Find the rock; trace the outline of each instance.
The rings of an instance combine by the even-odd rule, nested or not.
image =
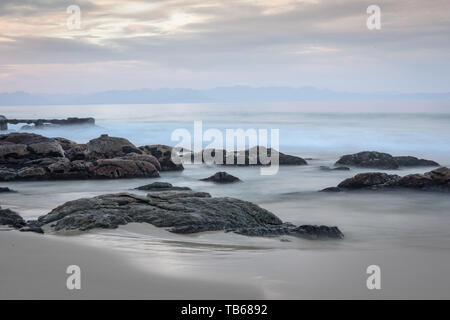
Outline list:
[[[46,168],[32,167],[27,167],[20,169],[17,174],[17,175],[19,179],[28,180],[36,180],[45,179],[48,172],[44,169]]]
[[[390,154],[373,151],[366,151],[358,153],[342,156],[336,163],[336,165],[346,165],[365,168],[392,169],[397,169],[401,166],[409,167],[414,166],[439,166],[439,163],[429,160],[423,159],[419,159],[415,157],[409,156],[398,156],[394,157]]]
[[[450,168],[442,167],[423,174],[415,174],[407,175],[401,178],[398,182],[398,186],[402,188],[406,188],[419,190],[430,191],[437,191],[450,192]]]
[[[171,184],[166,182],[156,182],[149,184],[135,188],[136,190],[153,191],[159,192],[162,191],[184,191],[191,190],[190,188],[186,187],[175,187]]]
[[[8,130],[8,126],[7,119],[5,116],[1,115],[0,116],[0,131],[4,131]]]
[[[341,166],[331,168],[327,166],[319,166],[320,170],[327,171],[349,171],[350,169],[349,167]]]
[[[240,182],[242,181],[238,178],[225,172],[218,172],[213,175],[207,178],[201,179],[199,180],[204,181],[210,181],[216,183],[227,183]]]
[[[17,191],[11,189],[7,187],[0,187],[0,193],[15,192]]]
[[[126,155],[120,158],[126,160],[138,161],[142,161],[151,163],[158,171],[161,171],[161,165],[159,161],[154,156],[147,154],[142,154],[130,153]]]
[[[108,137],[104,135],[97,139],[93,139],[86,145],[81,145],[67,139],[61,138],[49,139],[38,134],[18,134],[0,135],[0,181],[23,180],[75,179],[135,178],[142,177],[158,177],[161,167],[159,161],[153,156],[146,154],[136,148],[126,139]]]
[[[19,164],[31,160],[50,157],[64,157],[64,151],[61,146],[56,140],[44,137],[40,135],[27,133],[10,133],[12,134],[0,135],[0,164],[12,164],[14,163]]]
[[[390,175],[385,173],[377,172],[362,173],[341,182],[337,187],[327,188],[321,191],[334,191],[351,190],[362,189],[375,190],[398,189],[410,189],[422,191],[429,191],[450,192],[450,168],[442,167],[423,174],[412,174],[401,177],[397,175]]]
[[[71,140],[65,138],[59,137],[54,137],[56,138],[52,138],[60,144],[64,151],[68,150],[74,146],[78,144],[77,143]]]
[[[306,225],[302,225],[295,229],[295,232],[302,236],[306,238],[313,239],[327,238],[334,239],[342,239],[345,237],[344,236],[340,230],[336,227],[320,226]]]
[[[159,145],[148,145],[139,147],[140,150],[145,153],[154,156],[159,162],[161,166],[161,171],[179,171],[184,169],[183,164],[176,164],[172,159],[172,152],[173,148],[167,145],[163,145],[157,144]]]
[[[64,151],[65,155],[65,157],[72,161],[77,160],[86,160],[87,146],[86,144],[79,144],[75,142],[64,138],[58,137],[56,138],[52,138],[54,139],[60,144]]]
[[[19,229],[20,232],[33,232],[41,234],[45,234],[44,233],[43,229],[37,226],[25,226]]]
[[[347,189],[354,189],[369,188],[380,187],[391,186],[400,180],[400,176],[396,175],[390,175],[385,173],[377,172],[370,172],[368,173],[364,173],[358,174],[351,178],[349,178],[341,182],[338,186],[338,188]]]
[[[111,137],[103,133],[99,138],[93,139],[88,142],[86,146],[86,156],[88,160],[108,159],[120,157],[127,155],[125,154],[133,153],[142,154],[142,151],[140,150],[129,141],[123,138]]]
[[[13,169],[4,167],[0,167],[0,181],[8,181],[13,180],[17,178],[17,171]]]
[[[110,229],[130,223],[148,223],[157,227],[166,228],[171,232],[185,234],[209,231],[232,231],[240,234],[252,236],[268,236],[291,235],[309,239],[328,238],[342,238],[342,233],[335,227],[296,226],[289,223],[284,223],[272,213],[250,202],[232,198],[213,198],[208,193],[191,191],[181,192],[162,192],[150,193],[145,197],[127,193],[110,194],[70,201],[56,208],[46,215],[39,217],[38,222],[40,227],[45,225],[55,232],[74,231],[85,231],[96,228],[103,228]]]
[[[24,220],[20,215],[13,211],[9,209],[2,209],[0,206],[0,225],[4,225],[12,227],[17,229],[22,227],[26,225],[25,221]]]
[[[407,167],[420,166],[439,166],[439,163],[435,162],[435,161],[423,159],[419,159],[415,157],[409,156],[398,156],[394,157],[395,160],[399,166]]]
[[[347,155],[342,156],[336,163],[335,165],[345,165],[366,168],[393,169],[397,169],[398,165],[395,159],[390,154],[373,151],[365,151],[359,153]]]
[[[88,176],[92,178],[127,178],[150,177],[159,177],[159,172],[152,163],[148,161],[134,160],[119,158],[113,159],[101,159],[96,161],[91,165],[87,165]]]
[[[278,165],[307,165],[307,162],[303,158],[282,153],[274,149],[257,146],[243,151],[226,152],[226,150],[212,149],[206,149],[202,151],[202,158],[204,163],[212,164],[240,166],[263,165],[270,165],[271,163],[270,159],[265,159],[260,157],[260,154],[269,157],[276,157],[278,154]],[[214,161],[209,161],[209,159],[213,159],[217,153],[217,156],[222,155],[221,163]],[[227,164],[227,158],[229,159]]]
[[[341,192],[342,190],[338,187],[330,187],[326,188],[320,191],[323,192]]]

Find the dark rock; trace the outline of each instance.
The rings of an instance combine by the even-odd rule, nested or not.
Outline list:
[[[415,174],[407,175],[401,178],[398,182],[398,187],[405,188],[420,190],[429,191],[437,191],[450,192],[450,168],[442,167],[423,174]]]
[[[394,157],[395,160],[399,166],[407,167],[420,166],[439,166],[439,163],[435,162],[435,161],[423,159],[419,159],[415,157],[409,156],[398,156]]]
[[[358,174],[351,178],[345,180],[340,183],[337,188],[327,188],[322,191],[352,190],[361,189],[383,190],[390,189],[410,189],[422,191],[429,191],[450,192],[450,168],[442,167],[423,174],[412,174],[401,177],[397,175],[389,175],[385,173],[377,172],[364,173]]]
[[[365,151],[359,153],[347,155],[342,156],[336,163],[336,165],[345,165],[366,168],[393,169],[397,169],[398,165],[395,159],[390,154],[373,151]]]
[[[401,166],[405,167],[420,166],[439,166],[439,163],[429,160],[423,159],[419,159],[415,157],[409,156],[398,156],[394,157],[390,154],[373,151],[366,151],[358,153],[342,156],[335,164],[346,165],[365,168],[392,169],[396,169]]]
[[[293,231],[296,233],[300,236],[311,239],[329,238],[332,239],[342,239],[345,237],[344,236],[340,230],[336,227],[320,226],[307,225],[303,225],[298,227]]]
[[[0,131],[4,131],[8,130],[8,126],[7,119],[5,116],[1,115],[0,116]]]
[[[307,162],[303,158],[282,153],[274,149],[257,146],[243,151],[226,152],[226,150],[212,149],[204,149],[200,157],[204,163],[211,164],[222,165],[245,166],[258,165],[256,166],[265,165],[270,165],[271,163],[270,157],[278,157],[278,165],[307,165]],[[266,157],[270,159],[263,159]]]
[[[0,193],[15,192],[17,191],[11,189],[7,187],[0,187]]]
[[[323,192],[341,192],[342,190],[338,187],[330,187],[326,188],[320,191]]]
[[[18,229],[26,225],[26,224],[23,218],[17,213],[9,209],[2,209],[0,206],[0,225],[5,225]]]
[[[397,175],[390,175],[385,173],[375,172],[370,172],[368,173],[364,173],[358,174],[351,178],[349,178],[341,182],[338,186],[338,188],[347,189],[358,189],[365,188],[384,187],[391,186],[395,184],[401,177]]]
[[[19,229],[20,232],[33,232],[41,234],[45,234],[44,233],[43,229],[37,226],[25,226]]]
[[[163,145],[157,144],[159,145],[148,145],[139,147],[139,149],[145,153],[154,156],[158,160],[161,165],[161,171],[179,171],[185,169],[181,163],[175,163],[172,159],[172,154],[173,148],[169,146]]]
[[[203,192],[187,191],[183,192],[165,192],[149,193],[146,197],[125,193],[103,195],[91,198],[86,198],[68,202],[56,208],[46,215],[38,218],[40,226],[46,225],[55,232],[68,231],[85,231],[96,228],[103,228],[110,229],[133,222],[148,223],[158,227],[167,228],[171,232],[185,234],[209,231],[233,231],[240,234],[252,236],[268,236],[291,235],[309,239],[328,238],[341,238],[343,234],[335,227],[296,226],[289,223],[284,223],[272,213],[250,202],[232,198],[214,198]]]
[[[238,182],[242,181],[238,178],[225,172],[218,172],[213,175],[207,178],[201,179],[201,181],[210,181],[216,183],[229,183]]]
[[[320,166],[319,168],[324,171],[348,171],[351,169],[348,167],[340,166],[331,168],[327,166]]]
[[[166,182],[155,182],[153,183],[135,188],[136,190],[153,191],[184,191],[191,190],[190,188],[186,187],[175,187],[171,184]]]

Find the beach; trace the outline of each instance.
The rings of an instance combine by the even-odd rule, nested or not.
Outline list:
[[[108,194],[131,193],[144,198],[148,192],[134,189],[155,182],[164,182],[198,192],[207,192],[213,197],[231,197],[251,202],[273,213],[283,221],[297,225],[316,225],[337,226],[346,237],[339,240],[309,240],[287,235],[271,237],[246,236],[230,232],[212,231],[189,234],[176,234],[146,223],[130,223],[114,229],[94,229],[73,235],[47,233],[43,235],[13,231],[0,231],[0,298],[48,299],[132,299],[136,298],[149,299],[367,299],[448,298],[450,285],[447,274],[450,257],[449,211],[450,201],[447,193],[408,190],[345,192],[319,192],[357,174],[379,170],[353,167],[348,171],[324,170],[320,167],[331,167],[344,153],[378,149],[397,156],[410,155],[436,160],[442,166],[450,167],[449,130],[443,124],[449,115],[432,113],[378,114],[354,113],[347,114],[293,113],[288,110],[263,114],[273,118],[270,127],[280,129],[280,151],[307,159],[307,165],[281,166],[274,176],[262,176],[258,166],[243,166],[186,165],[183,171],[160,171],[158,177],[107,179],[20,181],[3,181],[1,185],[18,192],[0,194],[0,206],[17,212],[26,220],[34,220],[69,201]],[[205,127],[232,128],[268,127],[262,118],[249,118],[239,106],[226,116],[219,109],[207,109],[203,106],[166,105],[168,117],[158,117],[159,106],[127,106],[132,111],[129,117],[122,117],[121,107],[92,106],[88,115],[85,106],[64,110],[53,106],[12,108],[0,107],[15,117],[33,117],[33,111],[45,116],[57,111],[57,115],[72,116],[96,116],[97,127],[75,129],[51,128],[31,131],[49,137],[65,137],[82,144],[105,133],[113,137],[126,138],[137,146],[154,143],[173,144],[169,133],[178,128],[193,129],[189,116],[191,107],[204,110]],[[79,265],[82,273],[82,290],[68,290],[65,285],[68,276],[65,272],[68,265]],[[367,268],[374,264],[381,268],[381,290],[369,290],[366,283],[368,277]],[[240,183],[224,185],[201,180],[223,170],[240,179]],[[380,170],[391,175],[423,174],[433,169],[426,167],[402,167]],[[107,109],[117,111],[108,115]],[[21,129],[11,126],[12,132]]]

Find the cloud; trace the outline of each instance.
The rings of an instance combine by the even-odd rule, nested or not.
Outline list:
[[[0,66],[14,65],[21,71],[28,69],[26,82],[24,72],[7,71],[11,82],[6,82],[7,77],[1,77],[0,86],[9,90],[15,90],[75,91],[86,90],[83,80],[84,67],[89,66],[89,81],[91,90],[115,88],[125,73],[127,81],[124,85],[129,89],[142,87],[143,83],[153,87],[164,86],[191,86],[195,87],[242,84],[261,85],[312,85],[340,90],[446,90],[450,90],[450,68],[447,56],[450,48],[450,22],[448,15],[450,3],[445,0],[426,2],[418,0],[378,1],[382,11],[382,30],[372,32],[366,28],[366,9],[373,1],[349,0],[345,1],[331,0],[190,0],[124,1],[102,0],[72,1],[82,9],[82,30],[68,30],[66,26],[66,2],[45,0],[8,0],[0,2]],[[440,70],[439,76],[432,77],[433,70]],[[46,90],[42,84],[47,82],[53,85]],[[46,67],[53,72],[44,72]]]

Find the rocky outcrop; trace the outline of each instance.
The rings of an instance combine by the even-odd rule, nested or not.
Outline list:
[[[397,175],[390,175],[385,173],[377,172],[372,172],[368,173],[364,173],[358,174],[351,178],[345,180],[341,182],[338,186],[338,188],[345,189],[351,189],[374,188],[379,188],[391,186],[395,185],[399,181],[401,177]]]
[[[142,151],[140,150],[129,141],[127,139],[114,137],[110,137],[106,134],[102,134],[99,138],[93,139],[88,142],[86,146],[86,158],[90,160],[105,159],[109,159],[113,158],[122,157],[130,153],[142,154]]]
[[[201,158],[204,163],[208,164],[240,166],[263,165],[270,165],[271,163],[270,159],[265,159],[265,157],[272,158],[278,157],[278,165],[307,165],[307,162],[303,158],[282,153],[274,149],[258,146],[242,151],[237,151],[229,152],[225,150],[213,149],[206,149],[202,151],[202,154],[196,157]],[[221,159],[218,162],[217,159]]]
[[[438,167],[440,164],[436,162],[431,160],[421,159],[411,156],[395,156],[394,158],[398,165],[404,167],[426,166],[434,166]]]
[[[81,145],[67,139],[61,138],[50,139],[35,134],[21,133],[0,136],[0,181],[25,180],[72,179],[104,179],[148,177],[158,177],[161,167],[159,161],[151,155],[144,154],[125,139],[108,137],[104,135],[97,139],[93,139],[86,145]]]
[[[242,181],[238,178],[225,172],[218,172],[213,175],[207,178],[201,179],[201,181],[207,181],[217,183],[229,183],[240,182]]]
[[[0,225],[7,226],[18,229],[23,227],[27,224],[26,223],[22,217],[20,215],[13,211],[9,209],[2,209],[0,206]]]
[[[185,191],[192,190],[188,187],[177,187],[172,185],[172,184],[165,182],[156,182],[149,184],[135,188],[135,190],[148,191],[152,192],[173,191]]]
[[[272,213],[250,202],[232,198],[212,198],[209,193],[189,191],[182,192],[163,192],[149,193],[146,197],[127,193],[111,194],[77,200],[68,202],[56,208],[46,215],[38,218],[39,225],[56,232],[73,231],[85,231],[96,228],[103,228],[110,229],[133,222],[151,224],[157,227],[166,228],[171,232],[185,234],[209,231],[230,231],[249,236],[268,236],[289,235],[312,239],[339,239],[344,236],[337,227],[315,226],[302,226],[298,227],[289,223],[284,223]]]
[[[179,171],[185,169],[181,163],[175,163],[172,159],[172,153],[173,147],[157,144],[159,145],[148,145],[139,147],[140,150],[145,153],[154,156],[158,160],[161,165],[161,171]]]
[[[390,154],[373,151],[365,151],[354,154],[344,155],[338,160],[335,165],[342,165],[359,167],[364,168],[391,169],[397,169],[401,166],[405,166],[409,167],[416,166],[439,166],[439,163],[429,160],[423,159],[419,159],[415,157],[409,156],[402,156],[394,157]]]
[[[397,175],[390,175],[385,173],[377,172],[362,173],[341,182],[337,187],[327,188],[321,191],[364,190],[376,190],[399,189],[405,189],[425,191],[429,191],[450,192],[450,168],[442,167],[423,174],[412,174],[401,177]]]
[[[36,134],[22,133],[10,133],[12,134],[0,135],[0,164],[22,164],[28,161],[44,158],[57,157],[64,157],[64,152],[60,144],[56,140],[44,137]]]

